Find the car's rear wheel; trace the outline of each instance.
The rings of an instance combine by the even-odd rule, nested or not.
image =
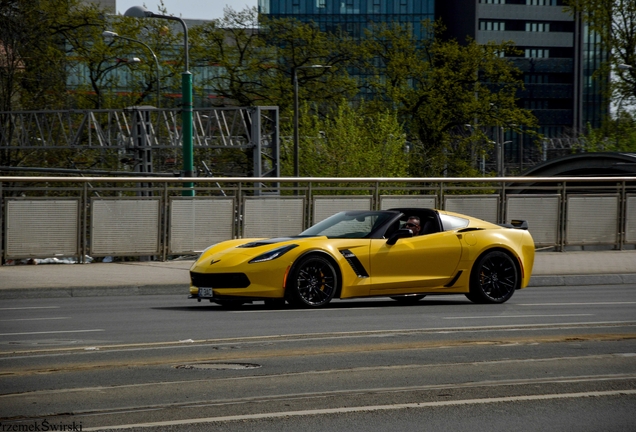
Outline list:
[[[401,304],[414,304],[418,302],[426,296],[424,295],[411,294],[411,295],[394,296],[390,297],[392,299],[396,301]]]
[[[471,275],[470,288],[470,293],[465,296],[474,303],[504,303],[513,295],[519,284],[519,273],[516,265],[512,257],[508,254],[502,251],[491,251],[480,257],[475,264]]]
[[[294,268],[288,280],[288,285],[286,294],[288,302],[295,306],[314,308],[325,306],[331,301],[336,292],[338,284],[338,274],[333,264],[326,258],[316,255],[312,255],[302,259]]]

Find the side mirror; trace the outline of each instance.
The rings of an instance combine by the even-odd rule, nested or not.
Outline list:
[[[403,228],[398,230],[390,236],[386,243],[388,245],[394,245],[397,241],[398,239],[403,238],[408,238],[413,237],[413,232],[409,229],[407,229]]]

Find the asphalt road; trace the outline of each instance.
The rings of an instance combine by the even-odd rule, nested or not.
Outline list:
[[[636,285],[573,287],[537,287],[519,291],[504,305],[474,305],[463,297],[427,297],[415,306],[401,306],[388,299],[337,301],[324,310],[268,309],[260,302],[234,311],[178,296],[149,296],[3,300],[0,306],[0,425],[77,427],[86,430],[130,429],[134,430],[329,431],[350,430],[561,431],[636,430]]]

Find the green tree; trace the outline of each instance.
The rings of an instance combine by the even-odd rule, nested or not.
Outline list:
[[[69,35],[77,31],[99,25],[100,15],[96,7],[83,5],[77,0],[7,0],[0,3],[0,109],[3,113],[0,122],[4,139],[10,142],[15,133],[9,112],[18,110],[47,109],[56,109],[65,108],[68,104],[66,89],[68,58],[67,54]],[[19,165],[33,153],[20,150],[1,150],[0,155],[0,165],[13,166]],[[51,158],[55,159],[55,155],[50,152],[45,155],[40,155],[36,158],[42,164]]]
[[[155,19],[134,19],[126,17],[116,17],[104,20],[97,26],[78,29],[68,35],[68,43],[73,54],[73,66],[77,76],[83,76],[84,80],[77,85],[76,105],[81,108],[119,108],[143,104],[156,105],[157,84],[161,87],[158,93],[164,93],[167,89],[171,94],[180,90],[180,73],[183,69],[184,57],[180,42],[182,35],[168,27],[165,20]],[[145,43],[155,54],[159,63],[159,71],[152,55],[142,44],[121,38],[102,38],[104,30],[112,31],[123,37]],[[180,102],[162,97],[159,106],[164,107],[177,106]],[[167,14],[165,7],[160,6],[158,13]],[[132,58],[138,58],[141,63],[129,63]]]
[[[401,177],[408,175],[408,154],[406,150],[406,141],[402,126],[399,122],[395,113],[388,110],[369,109],[364,103],[354,108],[347,100],[341,99],[337,105],[332,105],[325,114],[320,116],[307,104],[302,104],[300,120],[301,129],[300,140],[300,176],[327,177]],[[283,143],[282,153],[285,160],[283,175],[292,175],[293,143],[290,139]],[[291,135],[291,127],[285,126],[284,135]]]
[[[611,71],[613,76],[609,86],[614,98],[618,100],[629,99],[633,101],[636,97],[636,2],[632,0],[568,0],[569,10],[574,14],[580,14],[591,30],[598,35],[605,52],[609,54],[607,64],[599,72],[606,76]],[[625,65],[632,68],[626,68],[620,65]]]
[[[240,106],[271,105],[279,106],[283,112],[288,112],[293,103],[292,75],[295,69],[298,75],[301,99],[311,94],[310,100],[320,103],[339,99],[344,96],[351,97],[357,90],[356,83],[348,75],[346,69],[361,52],[346,36],[339,37],[320,31],[316,25],[304,23],[291,19],[277,19],[259,18],[255,7],[238,12],[226,7],[224,18],[193,28],[191,34],[192,44],[191,55],[197,64],[217,66],[217,71],[199,83],[216,96],[219,104]],[[321,69],[310,70],[304,68],[317,64],[330,67]]]
[[[536,125],[536,119],[529,111],[519,108],[516,103],[516,92],[523,87],[519,71],[502,55],[514,53],[514,49],[509,43],[480,45],[471,40],[464,46],[453,40],[444,40],[437,36],[418,41],[413,39],[410,29],[398,24],[378,26],[367,33],[366,49],[377,65],[375,76],[369,83],[376,95],[374,102],[379,106],[389,106],[396,110],[400,119],[405,125],[408,139],[416,144],[411,162],[411,176],[458,176],[470,174],[470,155],[478,145],[480,151],[487,149],[490,144],[486,131],[488,127],[503,126],[510,128],[532,127]],[[437,31],[429,23],[428,27],[432,36]],[[473,132],[468,136],[465,131],[468,126]]]

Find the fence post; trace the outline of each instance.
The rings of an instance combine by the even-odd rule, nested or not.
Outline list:
[[[85,263],[85,258],[88,254],[87,247],[88,237],[87,232],[89,228],[88,223],[88,211],[89,207],[88,200],[88,182],[83,182],[82,199],[80,199],[80,213],[79,218],[80,221],[79,226],[80,232],[77,240],[81,242],[79,249],[80,253],[80,263]]]
[[[620,191],[618,221],[617,228],[618,226],[619,244],[619,250],[623,250],[626,237],[626,232],[627,216],[626,209],[627,205],[626,188],[626,182],[622,180]]]
[[[565,252],[566,235],[567,225],[567,195],[566,184],[565,180],[562,184],[561,201],[560,222],[559,237],[558,252]]]
[[[242,238],[243,236],[242,226],[243,226],[242,222],[243,218],[242,211],[242,182],[239,181],[237,191],[237,207],[235,220],[236,228],[236,238]]]
[[[303,230],[306,229],[313,224],[313,212],[312,214],[313,208],[313,191],[312,182],[308,182],[307,187],[306,198],[307,202],[305,206],[306,212],[303,223]]]
[[[4,248],[5,240],[4,219],[4,199],[3,182],[0,181],[0,265],[4,265]]]
[[[169,249],[169,234],[168,225],[171,221],[169,199],[168,182],[164,182],[163,199],[164,203],[163,220],[163,230],[162,253],[162,261],[167,261],[167,257]]]

